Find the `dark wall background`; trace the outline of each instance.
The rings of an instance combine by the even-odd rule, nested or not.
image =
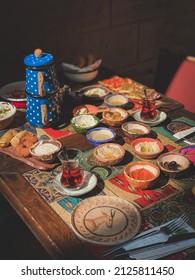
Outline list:
[[[19,80],[25,79],[25,67],[23,63],[23,58],[28,54],[33,52],[35,48],[42,48],[45,52],[49,52],[54,55],[57,68],[59,70],[63,61],[71,62],[78,54],[84,55],[90,52],[94,53],[98,58],[102,58],[104,65],[112,68],[124,75],[131,77],[149,86],[153,84],[157,63],[159,48],[167,48],[177,52],[181,52],[192,56],[195,52],[195,38],[194,34],[195,28],[195,0],[189,0],[80,0],[36,0],[32,1],[20,0],[6,0],[0,10],[0,33],[1,37],[0,52],[0,85]]]

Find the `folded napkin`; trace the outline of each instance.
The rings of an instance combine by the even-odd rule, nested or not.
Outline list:
[[[71,72],[78,73],[93,71],[97,69],[100,65],[102,61],[101,59],[99,60],[98,60],[92,64],[82,68],[80,68],[77,66],[71,64],[65,63],[63,61],[62,66],[63,70]]]
[[[188,129],[187,129],[176,133],[172,135],[176,138],[179,139],[181,139],[183,137],[185,137],[189,135],[191,133],[195,132],[195,127],[193,127]],[[186,143],[190,145],[194,144],[195,142],[194,138],[193,137],[193,141],[189,138],[190,139],[183,141]]]
[[[193,238],[189,240],[184,240],[175,242],[170,244],[162,244],[156,247],[157,248],[152,248],[150,249],[148,248],[142,252],[135,252],[129,255],[129,258],[134,259],[141,260],[153,260],[160,259],[169,255],[185,250],[194,246],[195,246],[195,238]]]
[[[138,259],[158,259],[182,250],[195,246],[195,238],[191,238],[193,239],[178,241],[173,243],[165,244],[160,244],[155,247],[157,248],[152,248],[148,247],[144,250],[133,251],[129,253],[129,258]],[[140,249],[144,246],[150,245],[154,245],[157,243],[166,241],[166,237],[162,234],[155,234],[151,236],[145,237],[144,236],[144,231],[142,234],[136,236],[136,238],[141,237],[143,234],[143,238],[135,239],[133,242],[133,238],[130,243],[123,246],[123,249],[127,250]],[[182,227],[182,229],[186,232],[194,232],[194,231],[186,222]],[[146,232],[153,232],[158,229],[163,225],[156,227]],[[170,222],[163,224],[166,225],[170,223]]]

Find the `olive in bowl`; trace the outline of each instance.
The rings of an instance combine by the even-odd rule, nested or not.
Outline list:
[[[159,167],[163,172],[166,175],[172,178],[178,178],[182,176],[189,167],[190,166],[190,162],[188,158],[185,156],[181,154],[177,153],[164,153],[157,158],[157,163]]]

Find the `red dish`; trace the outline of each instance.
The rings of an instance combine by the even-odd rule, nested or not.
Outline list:
[[[26,107],[26,102],[24,101],[25,102],[21,102],[13,101],[15,102],[11,102],[14,106],[19,107]]]

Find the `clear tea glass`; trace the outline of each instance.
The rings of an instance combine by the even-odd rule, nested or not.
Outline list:
[[[67,157],[65,157],[64,152],[65,151],[61,151],[58,155],[58,157],[62,164],[62,171],[61,182],[62,186],[66,188],[79,189],[81,186],[83,179],[82,175],[80,171],[80,161],[82,157],[82,153],[80,150],[72,148],[67,148],[66,151]]]
[[[141,118],[144,120],[155,120],[157,116],[157,111],[155,105],[155,99],[152,97],[143,97],[142,99],[142,103]]]

